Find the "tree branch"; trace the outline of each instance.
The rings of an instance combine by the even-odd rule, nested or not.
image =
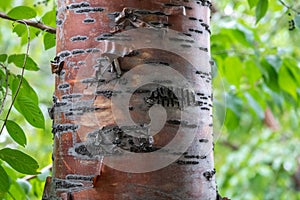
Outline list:
[[[28,175],[24,177],[21,179],[28,181],[37,177],[37,175]],[[39,171],[41,171],[42,172],[46,170],[50,170],[51,172],[52,168],[52,164],[50,164],[48,165]]]
[[[280,0],[279,1],[282,5],[288,9],[293,11],[298,14],[300,14],[300,12],[299,12],[291,6],[287,5],[284,1]]]
[[[6,19],[12,21],[20,23],[25,23],[29,26],[31,26],[42,30],[50,33],[54,34],[56,33],[56,29],[54,27],[48,26],[40,22],[36,22],[31,20],[18,20],[10,17],[4,13],[2,12],[0,12],[0,18]]]

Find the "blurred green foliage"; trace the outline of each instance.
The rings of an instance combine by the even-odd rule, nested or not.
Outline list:
[[[295,177],[300,174],[300,137],[299,133],[300,61],[299,36],[300,32],[298,19],[300,15],[300,2],[288,0],[282,1],[278,0],[274,1],[262,0],[234,1],[214,1],[214,11],[212,18],[211,57],[215,61],[214,72],[214,87],[215,125],[214,129],[215,139],[215,158],[217,173],[217,181],[220,194],[232,199],[255,200],[287,199],[292,200],[300,199],[300,179]]]
[[[255,200],[288,199],[293,200],[300,199],[300,156],[299,116],[300,84],[300,50],[298,44],[300,44],[300,2],[289,0],[251,0],[235,1],[224,0],[213,2],[211,48],[212,59],[216,62],[213,68],[214,82],[215,158],[219,193],[232,199]],[[3,132],[0,137],[0,198],[11,199],[41,199],[45,179],[50,173],[48,166],[51,162],[52,139],[50,119],[47,115],[47,108],[52,103],[49,95],[53,90],[54,86],[49,65],[49,61],[55,57],[55,36],[30,26],[30,48],[23,83],[20,89],[20,96],[31,95],[31,100],[20,98],[10,114],[7,131]],[[0,71],[1,97],[1,102],[7,89],[10,93],[0,118],[3,120],[16,90],[19,81],[28,39],[26,26],[6,20],[0,18],[0,61],[3,65]],[[7,0],[0,2],[0,12],[8,13],[12,18],[31,18],[51,26],[55,26],[55,2],[51,0],[23,0],[17,1]],[[45,116],[45,121],[32,121],[32,115],[40,115]],[[10,73],[9,79],[10,87],[6,87],[6,72],[5,67]],[[36,174],[37,164],[31,157],[38,161],[40,174],[31,176],[25,174]],[[13,158],[19,161],[23,159],[30,165],[21,166],[22,162],[12,161]],[[21,110],[24,105],[31,105],[32,110]]]

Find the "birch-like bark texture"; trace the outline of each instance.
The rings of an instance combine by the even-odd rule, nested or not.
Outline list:
[[[58,0],[57,27],[57,56],[53,64],[56,77],[53,111],[53,132],[54,136],[53,165],[53,176],[47,180],[43,198],[47,199],[136,200],[140,199],[147,200],[215,200],[217,196],[213,158],[212,113],[212,101],[209,35],[210,8],[211,2],[203,0],[63,0]]]

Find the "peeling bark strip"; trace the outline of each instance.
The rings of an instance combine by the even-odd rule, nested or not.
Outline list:
[[[209,37],[210,33],[210,1],[203,0],[79,0],[58,0],[57,17],[57,56],[52,63],[52,71],[56,77],[54,105],[50,110],[53,120],[54,145],[53,156],[53,179],[47,179],[43,199],[85,200],[135,200],[139,199],[150,200],[217,200],[217,194],[213,158],[211,78]],[[119,162],[123,154],[129,152],[134,155],[150,156],[159,151],[163,156],[159,159],[168,160],[174,155],[178,159],[166,166],[149,172],[133,173],[115,169],[108,164],[111,158]],[[178,152],[167,146],[173,142],[180,131],[187,134],[194,130],[195,137],[188,148]],[[149,83],[135,88],[119,89],[115,85],[125,86],[134,81],[138,81],[147,75],[154,77],[164,75],[163,79],[158,78]],[[170,69],[182,75],[194,88],[179,83],[173,88],[174,82],[182,79],[174,79],[170,73],[161,74],[155,69]],[[113,99],[127,95],[131,95],[128,105],[115,104]],[[126,74],[138,69],[143,66],[148,70],[146,75],[139,71],[135,76],[127,78]],[[135,170],[138,160],[127,162],[120,162],[120,168],[128,166]],[[118,124],[117,121],[127,119],[123,111],[124,109],[135,124]],[[146,167],[157,165],[157,160],[144,158],[143,163]],[[157,131],[150,128],[156,119],[156,123],[165,122]],[[191,116],[182,117],[186,109],[190,109]],[[175,142],[180,146],[185,135]],[[169,37],[164,36],[173,31],[177,33]],[[153,41],[146,40],[152,32]],[[138,35],[135,31],[145,28]],[[161,116],[156,114],[162,111]]]

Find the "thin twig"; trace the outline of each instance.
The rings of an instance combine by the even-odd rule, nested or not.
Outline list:
[[[56,29],[54,27],[48,26],[40,22],[36,22],[31,20],[18,20],[10,17],[4,13],[2,12],[0,12],[0,18],[6,19],[12,21],[25,24],[25,23],[29,26],[31,26],[42,30],[50,33],[54,34],[56,33]]]
[[[28,181],[37,177],[37,175],[28,175],[24,177],[21,179]],[[50,164],[48,165],[39,171],[52,170],[52,164]]]
[[[295,9],[291,6],[287,5],[284,1],[280,0],[278,0],[282,5],[288,9],[293,11],[298,14],[300,14],[300,12]]]
[[[6,85],[5,92],[1,106],[0,111],[0,116],[2,112],[6,101],[6,99],[8,95],[8,85],[9,87],[8,80],[8,71],[6,66],[1,63],[0,64],[3,68],[4,68],[6,77],[5,79]],[[1,131],[0,133],[1,135]]]
[[[17,20],[18,23],[22,23],[26,25],[28,37],[28,42],[26,50],[26,53],[24,57],[24,61],[22,67],[20,80],[16,91],[14,96],[13,97],[12,101],[5,118],[4,121],[4,122],[0,130],[0,135],[2,134],[4,127],[6,124],[6,120],[7,122],[8,118],[13,106],[21,87],[23,80],[27,58],[29,52],[30,44],[30,31],[29,27],[25,22],[21,20]]]

